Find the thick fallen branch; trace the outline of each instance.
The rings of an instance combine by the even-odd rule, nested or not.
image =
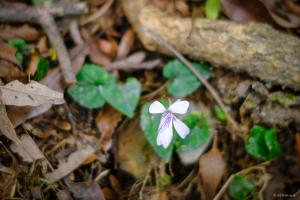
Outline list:
[[[273,85],[280,85],[298,90],[300,90],[300,39],[280,32],[275,30],[268,25],[257,23],[252,23],[242,24],[229,21],[212,21],[207,19],[199,18],[195,18],[192,26],[192,18],[181,17],[176,15],[161,11],[146,0],[138,0],[132,1],[124,0],[120,0],[125,13],[146,48],[171,55],[171,52],[161,45],[149,31],[150,30],[160,35],[170,44],[183,53],[188,55],[192,58],[198,60],[211,62],[216,67],[223,67],[238,72],[245,72],[264,81]]]
[[[65,82],[71,84],[76,82],[74,73],[72,72],[72,68],[70,59],[62,38],[56,26],[53,16],[78,15],[84,13],[86,9],[86,5],[82,3],[77,4],[73,4],[59,5],[59,4],[51,6],[45,7],[30,7],[23,9],[18,9],[6,7],[0,7],[0,21],[6,22],[22,22],[37,23],[41,25],[47,34],[51,43],[57,52],[58,59],[60,63],[60,67],[61,67]]]

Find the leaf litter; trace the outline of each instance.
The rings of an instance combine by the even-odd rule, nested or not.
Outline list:
[[[0,150],[2,154],[0,166],[0,177],[8,181],[6,185],[0,185],[0,198],[16,197],[30,199],[40,197],[48,199],[198,199],[243,198],[254,191],[260,198],[271,199],[275,193],[298,195],[297,181],[300,181],[299,159],[299,93],[288,88],[272,87],[244,75],[221,69],[216,69],[208,63],[197,63],[191,60],[194,66],[218,92],[225,107],[217,106],[210,92],[206,90],[203,83],[184,65],[178,67],[176,58],[145,50],[136,33],[135,24],[129,24],[119,4],[109,0],[87,0],[88,14],[75,17],[70,22],[65,9],[59,16],[55,25],[60,30],[72,64],[72,72],[75,76],[87,64],[95,65],[111,78],[105,90],[99,86],[104,102],[99,108],[89,109],[80,104],[65,91],[78,85],[66,83],[61,72],[61,63],[56,58],[60,51],[55,49],[44,26],[27,25],[27,23],[1,23],[0,76],[5,84],[0,86],[1,100],[0,131],[6,137],[1,137]],[[288,29],[299,27],[298,3],[263,1],[242,4],[238,1],[210,1],[210,3],[166,0],[161,1],[151,0],[147,6],[155,6],[166,11],[186,18],[192,23],[195,16],[234,20],[242,23],[257,21],[287,28],[281,31],[297,37],[297,29]],[[156,148],[157,125],[155,116],[150,116],[146,109],[147,103],[157,100],[174,101],[174,96],[203,106],[194,108],[182,120],[187,123],[192,132],[189,138],[182,141],[174,137],[172,148],[165,150]],[[264,156],[268,161],[266,165],[259,159],[261,151],[253,146],[245,147],[245,143],[251,136],[251,129],[257,125],[265,127],[265,131],[260,133],[271,156]],[[231,117],[237,121],[242,133],[233,141],[233,130],[227,124]],[[49,70],[40,73],[40,78],[36,79],[39,58],[45,58],[49,63]],[[26,51],[20,51],[18,45],[8,41],[21,42],[26,47]],[[216,132],[215,139],[210,150],[211,132]],[[23,8],[32,7],[36,2],[22,4]],[[237,193],[238,185],[245,185],[242,193]],[[241,184],[235,184],[233,177],[240,177]],[[208,72],[202,69],[204,65],[213,70]],[[283,153],[279,155],[277,150],[282,148]],[[54,5],[52,1],[48,1],[50,8]],[[256,137],[254,144],[261,144]],[[264,133],[273,128],[273,133]],[[40,82],[30,81],[33,77]],[[277,139],[273,136],[276,129]],[[56,9],[50,10],[56,15]]]

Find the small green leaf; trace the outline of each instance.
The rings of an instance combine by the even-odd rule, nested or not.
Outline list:
[[[31,0],[32,4],[36,6],[47,5],[51,5],[53,1],[51,0]]]
[[[256,193],[257,195],[256,187],[244,176],[235,176],[231,183],[230,184],[228,190],[229,188],[229,193],[232,198],[236,200],[246,200],[251,198],[252,199],[256,199]]]
[[[92,109],[99,108],[103,106],[105,102],[105,100],[102,95],[100,91],[100,86],[93,85],[85,83],[77,83],[76,85],[70,88],[68,88],[68,92],[71,97],[82,106],[87,108]]]
[[[109,103],[115,108],[130,118],[133,117],[135,109],[138,103],[140,95],[141,89],[141,87],[139,81],[134,78],[129,78],[124,85],[121,86],[116,84],[108,84],[103,87],[102,88],[102,93],[107,102]]]
[[[220,0],[206,0],[205,7],[205,14],[207,18],[214,20],[216,20],[219,16],[221,9],[221,4]]]
[[[115,79],[112,74],[107,73],[104,69],[97,65],[89,64],[87,64],[82,67],[80,71],[77,75],[76,78],[78,82],[74,87],[68,88],[68,92],[71,97],[82,106],[90,109],[99,108],[104,105],[105,101],[105,100],[102,94],[103,87],[106,87],[106,85],[117,84],[115,83]]]
[[[194,112],[189,113],[186,117],[183,118],[184,123],[190,128],[190,132],[188,136],[184,139],[177,137],[177,139],[175,143],[176,150],[182,163],[186,165],[189,165],[194,163],[198,161],[200,156],[201,156],[211,141],[213,134],[212,127],[209,121],[202,113],[194,111]]]
[[[16,57],[20,64],[23,64],[24,60],[24,58],[23,54],[19,51],[17,51],[15,57],[16,55]]]
[[[28,47],[25,41],[21,39],[17,38],[16,39],[12,39],[8,41],[9,44],[15,47],[18,51],[23,52],[27,50],[28,48]]]
[[[178,138],[176,142],[176,149],[178,152],[182,151],[186,151],[198,149],[207,144],[210,140],[212,136],[212,128],[208,120],[199,112],[192,112],[187,115],[187,116],[183,118],[183,122],[189,127],[191,132],[190,133],[185,139],[183,139],[179,137]]]
[[[201,86],[201,82],[199,80],[183,63],[176,59],[167,63],[164,68],[163,72],[163,76],[171,79],[171,82],[167,85],[167,89],[169,93],[173,96],[177,98],[186,96],[193,93],[195,91]],[[212,72],[210,67],[208,66],[210,65],[196,63],[192,63],[195,68],[207,79],[211,76]]]
[[[21,39],[15,38],[17,39],[12,39],[7,42],[12,46],[13,46],[17,49],[16,53],[16,57],[18,61],[19,61],[22,65],[24,61],[24,57],[23,54],[28,48],[28,47],[25,41]]]
[[[91,64],[85,64],[76,76],[77,81],[80,82],[84,82],[89,84],[98,85],[103,85],[107,83],[109,81],[115,81],[115,80],[114,76],[105,71],[102,67],[97,65]]]
[[[49,61],[46,59],[42,57],[40,57],[39,60],[37,70],[35,76],[35,80],[39,81],[41,80],[47,75],[49,66]]]
[[[215,112],[216,116],[219,121],[226,121],[227,119],[227,115],[226,114],[221,107],[217,105],[216,107],[215,105]]]
[[[154,115],[149,113],[149,109],[150,105],[151,104],[147,103],[142,107],[141,111],[140,120],[140,125],[144,133],[147,140],[150,144],[158,156],[167,161],[170,159],[174,146],[174,142],[176,137],[175,135],[177,134],[174,134],[173,139],[168,148],[166,149],[161,146],[157,146],[157,139],[158,129],[161,117],[161,114],[158,114]]]
[[[262,126],[255,126],[251,129],[249,138],[245,141],[245,147],[247,152],[251,155],[257,158],[259,158],[265,160],[271,160],[275,159],[281,155],[282,154],[282,150],[280,144],[278,143],[276,133],[274,129],[268,129]]]

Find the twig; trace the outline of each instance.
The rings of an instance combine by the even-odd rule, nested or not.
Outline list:
[[[219,200],[225,192],[227,189],[229,185],[234,178],[235,176],[240,175],[244,175],[248,174],[253,171],[257,171],[261,170],[263,171],[265,170],[265,166],[269,164],[270,162],[271,161],[268,161],[261,163],[257,165],[244,169],[236,173],[231,175],[227,180],[225,183],[216,195],[213,200]]]
[[[66,47],[65,47],[63,39],[60,34],[55,23],[53,16],[76,15],[83,14],[86,9],[86,4],[82,3],[77,4],[63,5],[56,5],[45,7],[41,6],[37,7],[30,7],[22,9],[18,9],[7,7],[0,7],[0,21],[9,22],[26,22],[37,23],[41,25],[47,34],[51,43],[57,52],[58,58],[64,79],[66,83],[71,84],[75,83],[76,81],[74,73],[72,71],[72,67],[71,63]]]
[[[40,21],[39,19],[40,24],[48,35],[50,41],[55,48],[57,52],[58,59],[60,63],[60,66],[62,70],[62,73],[66,82],[71,84],[76,82],[75,77],[72,71],[72,67],[70,58],[69,57],[68,52],[64,44],[63,38],[60,35],[55,24],[54,17],[47,13],[43,13],[40,17]]]
[[[105,3],[99,10],[88,17],[84,19],[80,22],[80,25],[84,25],[98,19],[106,13],[111,6],[113,4],[114,0],[109,0],[105,2]]]
[[[151,33],[159,43],[170,51],[184,63],[195,75],[203,84],[211,94],[216,101],[228,117],[228,121],[232,126],[233,130],[236,131],[238,130],[238,125],[237,123],[231,116],[227,111],[225,108],[225,106],[222,101],[216,90],[210,84],[201,73],[199,73],[191,63],[178,51],[161,37],[161,36],[149,29],[146,30]]]

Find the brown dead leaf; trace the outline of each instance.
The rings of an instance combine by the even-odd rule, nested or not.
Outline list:
[[[122,37],[121,41],[120,41],[117,53],[117,59],[123,59],[129,54],[133,47],[135,38],[135,35],[132,29],[128,29],[124,34]]]
[[[76,46],[69,51],[70,56],[72,65],[72,72],[76,75],[84,63],[85,60],[89,52],[89,50],[86,44],[81,44]]]
[[[110,62],[110,60],[102,53],[98,47],[98,46],[91,34],[87,29],[82,29],[81,34],[82,32],[82,36],[86,43],[87,43],[89,52],[89,56],[92,62],[96,64],[107,66]]]
[[[176,10],[179,11],[182,16],[189,16],[190,13],[188,5],[184,0],[178,0],[174,2]]]
[[[73,182],[66,179],[65,181],[68,188],[72,193],[74,197],[74,198],[84,200],[105,200],[104,196],[100,187],[97,183],[93,182]]]
[[[21,157],[24,162],[33,162],[40,159],[44,158],[44,156],[42,152],[41,152],[39,148],[34,141],[29,135],[25,134],[20,137],[20,138],[22,145],[22,147],[18,145],[15,144],[17,143],[13,143],[10,147],[12,151],[16,153]],[[25,149],[26,151],[23,150]]]
[[[110,60],[112,60],[116,57],[117,53],[117,51],[118,45],[116,41],[112,39],[110,40],[100,39],[98,39],[96,40],[99,48],[106,56],[110,58]]]
[[[272,23],[272,19],[264,5],[259,1],[258,0],[250,1],[230,0],[222,0],[222,5],[224,9],[226,15],[231,19],[235,21],[242,22],[254,21],[261,22],[267,22]]]
[[[85,146],[87,147],[82,148],[71,154],[70,155],[65,162],[60,163],[57,169],[50,173],[46,174],[46,178],[48,183],[53,183],[59,180],[67,175],[77,168],[88,158],[95,152],[95,149],[94,148],[90,146]]]
[[[287,9],[285,3],[284,5],[281,1],[267,0],[261,0],[261,1],[265,6],[271,16],[276,23],[281,26],[287,28],[296,28],[300,26],[300,17],[292,13]]]
[[[300,162],[300,133],[297,133],[295,137],[296,142],[295,146],[298,159]]]
[[[6,40],[17,38],[24,39],[22,40],[29,41],[34,40],[38,38],[39,34],[39,33],[36,29],[31,26],[27,25],[18,26],[14,26],[4,25],[0,30],[0,38]]]
[[[62,104],[64,103],[63,94],[59,92],[52,90],[45,86],[35,81],[31,81],[30,83],[25,85],[17,80],[15,80],[3,86],[0,86],[1,96],[1,103],[5,105],[26,106],[39,106],[45,104],[51,103],[52,104]]]
[[[30,75],[30,76],[34,76],[34,75],[36,72],[38,65],[39,60],[39,56],[36,54],[32,54],[29,64],[28,69],[27,67],[26,73]]]
[[[47,43],[47,38],[48,37],[44,36],[40,38],[37,45],[37,50],[38,48],[39,53],[43,54],[48,52],[49,50]]]
[[[14,79],[19,78],[22,74],[19,68],[17,67],[13,64],[4,60],[0,60],[0,76],[1,78],[5,78],[5,80],[10,80]]]
[[[115,129],[118,124],[122,118],[122,114],[110,106],[107,105],[99,111],[96,117],[95,122],[97,127],[101,134],[100,141],[100,145],[102,149],[106,152],[107,151],[111,148],[112,142],[112,136]]]
[[[61,130],[66,131],[70,131],[72,127],[70,123],[66,121],[61,121],[59,122],[58,122],[56,126]]]
[[[217,147],[217,139],[215,134],[214,142],[212,147],[210,151],[200,157],[199,164],[199,169],[202,185],[203,183],[203,188],[205,192],[205,199],[209,200],[213,199],[215,193],[217,188],[221,181],[225,171],[225,163],[223,159],[222,154]]]
[[[66,190],[58,190],[56,193],[56,195],[58,199],[59,200],[73,200],[73,199],[70,192]]]
[[[145,148],[147,142],[139,126],[139,122],[137,118],[134,119],[127,123],[124,127],[118,134],[116,141],[117,141],[116,152],[116,159],[121,169],[122,170],[131,174],[138,179],[143,178],[146,174],[149,167],[150,161],[148,158],[155,158],[155,156],[150,148]]]
[[[87,158],[82,164],[85,165],[87,165],[97,160],[99,160],[98,156],[95,154],[93,154]]]
[[[0,40],[0,59],[7,61],[16,65],[20,66],[20,64],[15,55],[16,55],[16,53],[17,49],[14,47]]]
[[[122,189],[121,185],[118,179],[113,175],[109,175],[109,181],[111,185],[111,186],[114,190],[115,191],[119,193],[121,193]]]

